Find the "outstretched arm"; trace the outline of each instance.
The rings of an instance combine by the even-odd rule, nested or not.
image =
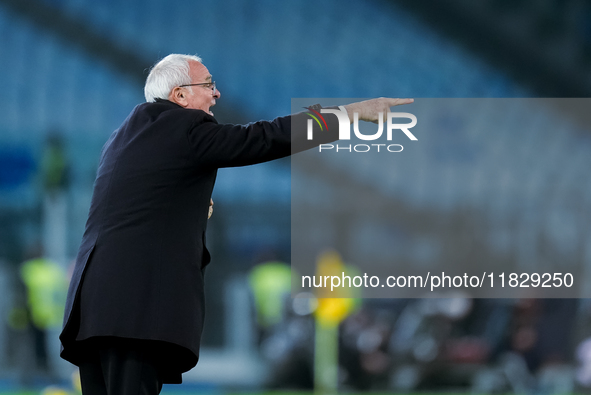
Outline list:
[[[414,99],[384,98],[382,97],[349,104],[344,106],[349,117],[350,122],[353,123],[353,113],[359,113],[359,120],[376,123],[378,123],[378,115],[381,111],[385,115],[390,111],[390,107],[406,104],[414,103]]]

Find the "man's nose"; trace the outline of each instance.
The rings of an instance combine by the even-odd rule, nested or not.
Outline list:
[[[219,90],[216,88],[213,94],[213,97],[217,99],[220,98],[221,94]]]

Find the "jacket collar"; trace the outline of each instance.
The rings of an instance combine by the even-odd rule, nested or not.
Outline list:
[[[167,104],[169,105],[178,107],[183,108],[183,107],[169,100],[165,99],[156,98],[155,101],[155,103],[163,104]]]

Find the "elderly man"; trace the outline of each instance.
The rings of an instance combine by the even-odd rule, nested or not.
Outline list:
[[[209,71],[196,56],[172,54],[155,64],[145,84],[146,103],[137,106],[106,143],[102,151],[87,223],[69,290],[61,338],[63,358],[79,366],[84,394],[159,394],[163,383],[181,383],[181,375],[197,364],[204,316],[204,269],[211,259],[205,245],[205,232],[212,205],[211,197],[218,168],[255,164],[291,155],[291,144],[299,138],[302,149],[337,139],[336,132],[322,134],[323,141],[305,142],[305,114],[277,118],[272,121],[262,121],[243,126],[218,123],[210,110],[221,96]],[[348,114],[359,113],[360,119],[375,122],[379,111],[388,111],[390,106],[407,103],[412,100],[380,98],[345,106]],[[325,116],[331,131],[339,130],[336,115]],[[292,130],[291,123],[302,126],[300,131]]]

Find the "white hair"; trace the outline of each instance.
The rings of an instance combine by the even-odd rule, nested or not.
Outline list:
[[[153,66],[147,78],[144,90],[145,97],[147,102],[153,102],[157,99],[168,99],[170,93],[174,87],[191,83],[191,78],[189,74],[189,61],[196,61],[202,64],[202,59],[194,55],[170,54],[161,60]]]

